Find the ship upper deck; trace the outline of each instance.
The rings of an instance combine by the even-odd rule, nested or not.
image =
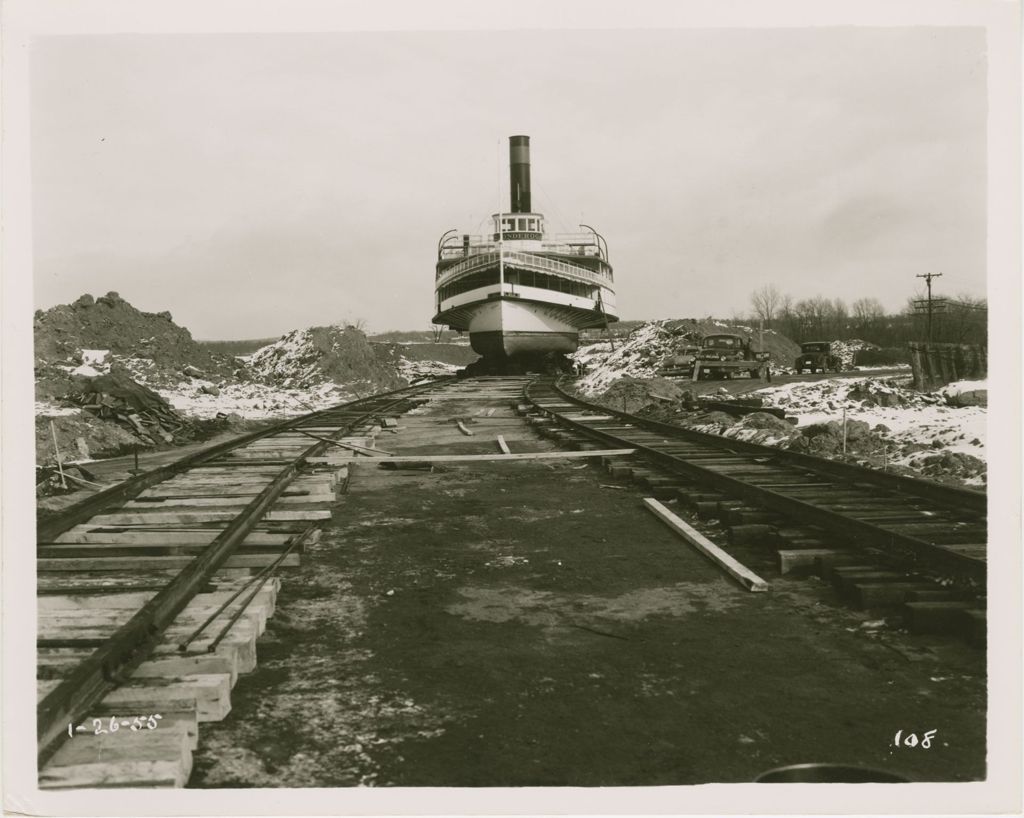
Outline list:
[[[451,230],[439,241],[435,283],[439,287],[455,278],[495,262],[500,252],[506,261],[530,259],[534,264],[542,265],[550,272],[589,281],[610,287],[613,280],[612,269],[607,259],[607,249],[602,237],[595,233],[569,233],[550,235],[532,231],[495,233],[488,235],[456,234]],[[524,219],[524,227],[530,224]]]

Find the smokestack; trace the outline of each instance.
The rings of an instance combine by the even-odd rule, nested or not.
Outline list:
[[[511,213],[527,213],[531,211],[529,136],[517,135],[509,137],[510,147],[510,183]]]

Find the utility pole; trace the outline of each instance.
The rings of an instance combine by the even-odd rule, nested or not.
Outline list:
[[[927,342],[931,344],[932,336],[932,317],[933,313],[932,306],[932,279],[944,275],[941,273],[929,273],[927,274],[919,274],[915,277],[923,278],[926,280],[927,288]]]

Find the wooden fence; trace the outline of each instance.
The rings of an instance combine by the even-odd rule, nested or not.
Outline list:
[[[908,343],[910,354],[914,387],[923,390],[961,380],[981,379],[987,376],[987,347],[982,345],[972,345],[941,343]]]

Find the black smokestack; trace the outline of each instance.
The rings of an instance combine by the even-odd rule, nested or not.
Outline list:
[[[511,212],[516,213],[531,213],[529,137],[522,135],[509,137],[510,145],[510,178]]]

